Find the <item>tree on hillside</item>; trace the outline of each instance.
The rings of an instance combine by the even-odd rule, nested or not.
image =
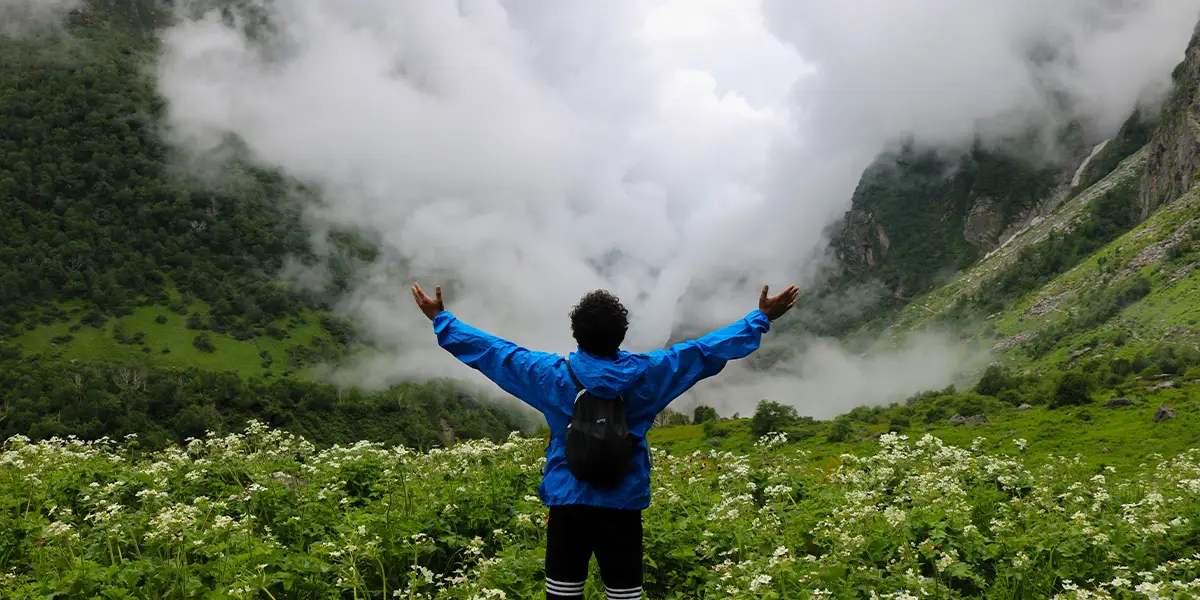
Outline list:
[[[668,408],[664,410],[656,416],[651,427],[670,427],[690,424],[687,415]]]
[[[692,422],[695,424],[701,424],[710,420],[715,420],[720,417],[714,408],[704,405],[698,405],[693,412]]]
[[[827,436],[827,440],[833,442],[843,442],[848,440],[853,432],[853,427],[851,421],[847,418],[838,418],[833,423],[831,427],[830,432]]]
[[[1051,407],[1056,408],[1064,406],[1083,405],[1091,403],[1092,399],[1090,395],[1090,382],[1087,376],[1082,373],[1071,371],[1062,374],[1055,385]]]
[[[1016,383],[1014,379],[1003,366],[995,364],[989,366],[975,387],[975,392],[980,394],[994,397],[999,395],[1000,392],[1015,387]]]
[[[784,405],[768,400],[761,400],[751,420],[751,432],[756,436],[762,436],[774,432],[782,431],[786,428],[793,426],[799,422],[799,417],[794,406]]]

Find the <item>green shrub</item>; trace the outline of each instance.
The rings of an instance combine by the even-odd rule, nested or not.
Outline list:
[[[193,346],[203,352],[210,353],[215,352],[216,349],[208,335],[209,334],[203,333],[193,338]]]
[[[694,409],[692,420],[694,424],[701,424],[711,420],[715,420],[719,418],[719,416],[714,408],[704,405],[699,405]]]
[[[1012,375],[1001,365],[994,364],[989,366],[975,387],[974,391],[980,394],[991,396],[997,396],[1000,392],[1015,387],[1018,383]]]
[[[997,399],[1000,401],[1013,406],[1018,406],[1024,403],[1024,397],[1018,390],[1012,389],[1005,389],[998,394]]]
[[[1066,406],[1090,404],[1092,400],[1090,394],[1091,385],[1087,376],[1082,373],[1072,371],[1064,373],[1059,377],[1054,389],[1051,407],[1056,408]]]
[[[711,438],[725,437],[731,432],[728,424],[715,419],[711,419],[703,422],[702,428],[704,437]]]
[[[751,420],[751,432],[756,436],[762,436],[768,433],[781,431],[798,423],[799,419],[795,406],[783,405],[772,401],[761,400]]]
[[[853,426],[850,420],[843,418],[838,418],[832,423],[827,439],[833,442],[843,442],[849,439],[853,432]]]

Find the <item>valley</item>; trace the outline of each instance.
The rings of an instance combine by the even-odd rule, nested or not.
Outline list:
[[[0,598],[539,598],[544,593],[545,509],[536,496],[549,435],[541,416],[501,392],[438,377],[372,389],[328,381],[328,369],[379,350],[338,303],[371,275],[383,250],[353,228],[306,231],[305,211],[320,203],[320,191],[240,156],[215,182],[188,171],[163,131],[163,103],[150,72],[161,15],[144,3],[98,3],[70,12],[61,31],[0,41],[0,440]],[[1139,107],[1118,130],[1100,135],[1075,122],[1051,133],[1065,151],[1053,161],[1034,155],[1030,136],[948,150],[902,143],[879,154],[829,238],[835,266],[771,335],[785,346],[824,337],[863,356],[899,349],[913,335],[933,332],[988,360],[939,388],[885,406],[864,402],[829,420],[799,414],[785,396],[758,399],[754,414],[725,414],[681,399],[651,429],[654,505],[646,512],[646,594],[651,598],[1177,598],[1200,596],[1200,187],[1194,180],[1200,153],[1200,37],[1193,37],[1161,106]],[[601,598],[605,592],[594,567],[584,597]],[[324,273],[319,283],[294,275]]]

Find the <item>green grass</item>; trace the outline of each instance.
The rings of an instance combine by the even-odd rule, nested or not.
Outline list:
[[[1080,331],[1069,331],[1042,355],[1030,355],[1027,346],[1020,344],[995,351],[995,359],[1018,368],[1046,372],[1069,367],[1077,357],[1102,352],[1129,357],[1162,341],[1200,343],[1200,301],[1200,272],[1186,270],[1195,263],[1195,252],[1172,262],[1165,257],[1135,269],[1129,265],[1151,245],[1162,244],[1191,223],[1200,223],[1200,190],[1195,190],[1170,204],[1039,289],[1024,295],[1005,309],[989,315],[975,315],[955,327],[981,350],[991,349],[997,342],[1022,335],[1035,335],[1068,318],[1094,309],[1097,295],[1138,275],[1146,277],[1151,283],[1150,293],[1099,325]],[[1091,189],[1061,206],[1056,212],[1012,241],[1009,246],[974,266],[947,285],[913,302],[897,319],[888,336],[883,337],[880,345],[893,344],[904,335],[936,326],[938,317],[950,312],[956,300],[968,293],[986,293],[989,282],[1019,255],[1022,248],[1044,239],[1050,230],[1068,227],[1091,199],[1098,197],[1097,189]],[[1101,187],[1115,185],[1141,164],[1144,150],[1129,158],[1118,171],[1097,185]],[[1038,314],[1030,313],[1035,304],[1056,298],[1053,307]],[[1110,347],[1108,342],[1124,336],[1125,346]],[[1185,238],[1181,245],[1196,244]]]
[[[1113,275],[1125,272],[1128,264],[1150,245],[1162,243],[1194,219],[1200,218],[1200,197],[1190,194],[1166,210],[1162,210],[1069,272],[1065,273],[994,320],[997,336],[1004,337],[1042,329],[1072,313],[1088,310],[1084,303],[1087,298],[1117,283],[1119,278]],[[1176,341],[1198,341],[1195,324],[1200,321],[1200,304],[1196,301],[1200,288],[1200,272],[1179,273],[1189,262],[1185,260],[1181,262],[1153,262],[1129,273],[1129,277],[1144,276],[1151,281],[1151,293],[1120,312],[1116,317],[1093,329],[1076,332],[1060,340],[1053,351],[1028,363],[1034,369],[1047,369],[1068,362],[1072,351],[1091,345],[1093,341],[1108,341],[1122,332],[1129,340],[1122,352],[1130,354],[1147,348],[1165,339]],[[1043,315],[1030,315],[1029,310],[1039,299],[1059,296],[1069,292],[1053,310]],[[1008,351],[1010,361],[1021,362],[1020,348]],[[1101,264],[1102,260],[1111,266],[1106,270]]]
[[[1040,405],[1024,412],[1011,407],[987,414],[989,424],[974,426],[951,426],[943,418],[931,425],[916,422],[901,431],[914,440],[928,433],[950,444],[969,448],[976,438],[984,438],[977,446],[985,452],[1016,453],[1015,439],[1026,439],[1025,463],[1036,466],[1079,455],[1085,468],[1094,469],[1112,466],[1122,472],[1139,471],[1149,455],[1156,453],[1169,457],[1200,444],[1200,385],[1179,381],[1180,389],[1141,391],[1128,395],[1136,404],[1130,407],[1108,408],[1102,406],[1111,392],[1098,393],[1092,405],[1051,409]],[[711,450],[745,452],[753,447],[755,440],[749,429],[750,419],[724,421],[728,434],[721,437],[705,437],[702,426],[694,425],[652,429],[647,436],[652,448],[678,455]],[[838,457],[844,453],[864,455],[874,452],[878,445],[869,435],[888,431],[887,419],[875,424],[854,423],[855,430],[863,429],[853,441],[831,443],[825,438],[830,422],[819,422],[798,429],[813,434],[793,444],[807,452],[816,463],[828,468],[841,464]],[[1174,408],[1178,418],[1156,423],[1151,418],[1162,403]],[[1155,381],[1146,380],[1146,388]]]
[[[1054,231],[1060,231],[1071,226],[1086,215],[1087,209],[1091,202],[1099,198],[1109,189],[1138,175],[1144,167],[1147,152],[1145,147],[1124,160],[1114,171],[1085,191],[1065,202],[1043,219],[1019,233],[1006,244],[973,265],[944,286],[916,299],[898,315],[891,330],[893,335],[901,335],[930,326],[938,315],[949,311],[960,296],[986,290],[988,283],[1019,258],[1022,250],[1043,241]]]
[[[432,453],[368,443],[318,449],[308,442],[256,423],[243,434],[208,437],[148,455],[119,442],[96,444],[60,439],[33,444],[16,437],[0,453],[0,502],[8,521],[0,533],[0,583],[14,598],[368,598],[417,597],[438,600],[544,598],[547,510],[537,499],[545,441],[514,436],[500,444],[476,440]],[[1036,467],[1037,450],[1020,451],[1010,438],[996,451],[910,439],[880,439],[881,452],[825,468],[839,457],[816,458],[795,444],[766,442],[747,451],[654,456],[652,502],[644,515],[644,597],[652,599],[758,600],[792,598],[938,598],[1008,600],[1015,598],[1135,598],[1127,589],[1147,583],[1162,598],[1192,597],[1200,543],[1200,452],[1150,457],[1158,448],[1144,443],[1147,466],[1139,471],[1098,469],[1067,458]],[[593,566],[582,578],[588,600],[605,597],[601,573]],[[1066,591],[1075,585],[1100,591],[1084,596]]]
[[[136,308],[132,314],[119,318],[109,318],[100,328],[85,324],[72,333],[71,328],[86,313],[77,306],[63,308],[72,313],[70,321],[41,324],[14,339],[25,353],[41,353],[69,360],[89,361],[98,359],[182,367],[194,366],[209,370],[233,371],[246,376],[270,374],[274,376],[292,375],[307,378],[311,369],[307,367],[296,369],[288,365],[286,350],[291,345],[309,346],[315,337],[328,339],[321,328],[317,314],[306,313],[286,321],[277,321],[276,326],[288,329],[284,340],[262,335],[242,342],[229,335],[186,328],[186,322],[192,311],[204,312],[205,306],[198,304],[190,307],[189,315],[179,315],[162,306],[145,306]],[[146,333],[143,345],[119,343],[112,332],[119,321],[128,337],[140,332]],[[206,333],[215,348],[214,352],[204,352],[193,346],[193,339]],[[260,352],[266,350],[273,361],[269,367],[263,367]],[[73,337],[71,341],[56,344],[51,340],[67,334]],[[161,324],[155,321],[161,315],[167,321]]]

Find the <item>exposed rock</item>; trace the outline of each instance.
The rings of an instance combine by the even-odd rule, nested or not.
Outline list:
[[[855,209],[846,212],[831,241],[832,246],[837,249],[837,257],[840,262],[851,270],[859,270],[875,265],[882,254],[891,248],[890,239],[882,225],[876,221],[874,215],[864,210]]]
[[[1144,387],[1148,391],[1155,391],[1167,389],[1176,389],[1180,386],[1173,380],[1171,381],[1166,381],[1160,382],[1152,386]]]
[[[1107,447],[1106,447],[1102,449],[1102,453],[1108,454],[1106,453],[1111,453],[1111,449]]]
[[[1003,225],[1003,216],[996,201],[992,198],[987,196],[978,196],[972,204],[968,214],[964,220],[963,237],[967,242],[986,251],[991,251],[997,247],[996,239]]]
[[[1063,300],[1076,294],[1075,290],[1069,290],[1056,295],[1040,298],[1033,303],[1026,313],[1031,316],[1042,316],[1056,309]]]
[[[1133,401],[1127,398],[1117,398],[1109,400],[1105,403],[1105,407],[1111,408],[1124,407],[1135,405]]]
[[[966,425],[980,425],[989,424],[988,418],[984,415],[975,415],[966,419]]]
[[[991,348],[996,351],[1006,350],[1016,346],[1032,338],[1036,334],[1031,331],[1025,331],[999,341]]]
[[[951,425],[957,426],[967,424],[968,420],[960,414],[956,414],[947,421]]]
[[[1017,407],[1017,410],[1021,411],[1025,411],[1030,410],[1034,407],[1031,405],[1026,403]]]
[[[1175,87],[1162,110],[1157,131],[1150,143],[1146,172],[1138,202],[1139,216],[1143,221],[1159,205],[1170,202],[1190,189],[1200,168],[1200,84],[1200,23],[1197,23],[1183,60],[1173,72]]]
[[[876,223],[876,228],[878,239],[883,251],[887,251],[891,250],[891,246],[890,239],[881,223]]]
[[[1172,407],[1165,405],[1160,405],[1153,416],[1153,421],[1157,423],[1166,420],[1176,418],[1176,414]]]
[[[1133,259],[1128,263],[1118,276],[1117,280],[1123,279],[1132,275],[1147,265],[1159,262],[1164,258],[1171,247],[1189,238],[1193,226],[1200,223],[1200,219],[1194,219],[1179,227],[1168,237],[1155,243],[1149,244]]]
[[[1154,227],[1147,227],[1136,232],[1129,236],[1129,240],[1135,240],[1139,239],[1143,237],[1150,236],[1154,235],[1158,233],[1158,229]]]

